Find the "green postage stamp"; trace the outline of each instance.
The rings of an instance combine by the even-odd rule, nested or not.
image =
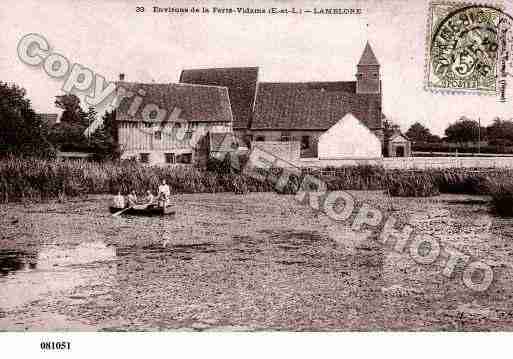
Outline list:
[[[425,88],[435,92],[460,93],[468,93],[490,95],[497,95],[501,101],[506,102],[508,82],[513,73],[513,18],[500,6],[466,3],[444,2],[431,2],[428,11],[428,23]]]

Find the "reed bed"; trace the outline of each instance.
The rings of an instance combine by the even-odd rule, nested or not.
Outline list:
[[[166,179],[174,193],[202,193],[233,192],[237,193],[277,191],[279,193],[296,193],[304,176],[308,174],[318,178],[325,182],[328,190],[386,190],[391,196],[414,197],[432,196],[442,193],[495,194],[507,198],[505,189],[496,185],[502,183],[510,183],[513,176],[513,170],[454,169],[409,171],[410,170],[387,170],[378,166],[364,166],[331,168],[323,170],[305,170],[302,174],[290,176],[287,184],[277,190],[274,181],[280,175],[281,169],[272,169],[272,175],[260,180],[243,173],[227,173],[201,170],[190,166],[152,167],[131,163],[58,161],[10,157],[0,161],[0,202],[7,202],[23,200],[41,200],[90,194],[123,193],[133,190],[141,194],[150,189],[155,191],[161,179]]]
[[[492,199],[491,204],[494,211],[499,215],[503,217],[513,217],[513,181],[505,182],[498,182],[492,180],[489,186],[489,193]]]
[[[142,195],[148,189],[155,191],[161,180],[165,179],[174,193],[200,193],[233,192],[239,193],[265,191],[273,191],[273,185],[268,181],[259,181],[245,175],[233,173],[219,173],[204,171],[188,166],[172,166],[168,167],[142,166],[135,163],[104,163],[77,161],[55,161],[35,159],[8,158],[0,161],[0,201],[5,202],[24,200],[42,200],[78,196],[89,194],[124,193],[134,190]]]

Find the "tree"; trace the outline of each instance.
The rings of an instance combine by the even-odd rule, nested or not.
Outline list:
[[[431,142],[431,140],[435,138],[434,137],[431,133],[429,129],[424,126],[420,123],[419,122],[415,122],[414,124],[410,126],[410,127],[405,134],[411,141],[418,142]]]
[[[393,127],[394,125],[392,121],[387,118],[384,118],[383,121],[383,134],[385,139],[389,139],[392,136],[393,132]]]
[[[85,113],[80,105],[80,99],[76,95],[72,94],[67,94],[56,96],[55,106],[63,110],[60,120],[61,123],[70,123],[70,124],[86,126],[88,125],[87,120],[88,122],[87,114]]]
[[[501,144],[499,145],[511,144],[513,141],[513,120],[502,120],[498,117],[494,119],[493,123],[486,128],[487,133],[487,137],[491,144]]]
[[[95,158],[100,160],[107,159],[115,159],[119,158],[120,153],[117,141],[117,128],[115,125],[115,112],[106,112],[102,118],[102,122],[98,128],[94,128],[92,133],[86,135],[86,130],[97,120],[98,114],[94,107],[89,107],[86,113],[81,107],[79,98],[76,95],[66,95],[56,96],[55,105],[63,110],[60,123],[54,126],[51,132],[51,141],[63,151],[80,151],[91,152],[95,154]]]
[[[90,140],[83,134],[89,125],[96,117],[96,112],[93,108],[89,108],[88,112],[84,112],[80,104],[80,100],[76,95],[70,94],[56,96],[55,106],[63,110],[59,123],[53,126],[50,131],[49,138],[52,143],[62,151],[90,151]]]
[[[0,81],[0,144],[2,153],[11,153],[17,155],[43,157],[52,157],[54,153],[52,146],[46,139],[46,124],[39,119],[31,106],[30,100],[26,98],[26,90],[15,84],[8,84]]]
[[[486,127],[479,127],[479,122],[463,117],[456,122],[448,126],[445,131],[445,134],[449,142],[463,143],[464,142],[477,142],[479,135],[482,141],[486,136]]]
[[[115,111],[106,111],[102,117],[102,123],[91,136],[90,142],[92,151],[95,153],[97,159],[101,160],[110,159],[112,160],[119,159],[120,155],[120,150],[117,138],[117,129],[115,121]]]

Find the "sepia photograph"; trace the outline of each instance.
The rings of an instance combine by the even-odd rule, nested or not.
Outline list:
[[[215,1],[111,0],[1,0],[0,15],[3,32],[0,42],[0,339],[7,344],[10,334],[22,341],[33,333],[48,333],[34,337],[36,353],[72,351],[74,343],[59,334],[93,332],[96,340],[128,331],[137,342],[147,332],[212,335],[279,333],[386,333],[427,333],[512,332],[513,320],[513,1],[397,0],[318,1],[314,0]]]

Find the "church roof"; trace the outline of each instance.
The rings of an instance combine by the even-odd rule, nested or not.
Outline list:
[[[364,123],[368,123],[369,109],[369,101],[373,95],[355,94],[355,82],[283,83],[264,83],[258,85],[252,122],[251,129],[262,129],[327,130],[348,113],[352,114]]]
[[[233,129],[248,128],[250,123],[256,91],[258,76],[258,67],[232,67],[229,68],[186,69],[182,71],[179,82],[193,84],[223,86],[228,88],[229,97],[232,107],[234,123],[233,124]]]
[[[362,55],[358,63],[358,66],[367,65],[379,65],[379,63],[369,43],[370,42],[367,42]]]
[[[168,120],[174,109],[179,109],[179,119],[183,121],[194,122],[231,122],[232,118],[230,102],[228,95],[228,91],[225,87],[193,85],[189,84],[166,84],[123,82],[117,82],[117,86],[138,95],[139,90],[144,90],[143,100],[136,115],[132,117],[128,112],[133,100],[129,99],[122,100],[116,110],[117,120],[124,121],[142,121],[141,111],[147,104],[154,104],[167,111],[165,119]]]

